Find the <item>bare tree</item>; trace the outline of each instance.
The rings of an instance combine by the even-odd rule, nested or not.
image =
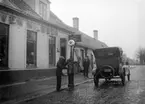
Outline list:
[[[145,60],[145,48],[140,48],[137,50],[136,57],[140,60],[140,64],[144,64]]]

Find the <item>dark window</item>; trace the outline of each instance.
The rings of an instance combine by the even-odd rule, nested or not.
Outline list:
[[[55,61],[56,55],[56,38],[52,36],[50,36],[49,39],[49,66],[51,67],[55,66],[56,60]]]
[[[65,59],[66,57],[66,39],[65,38],[61,38],[60,41],[60,55],[64,57]]]
[[[119,57],[121,55],[119,50],[114,49],[110,50],[112,49],[103,49],[105,50],[101,49],[103,50],[99,50],[95,52],[95,55],[98,57],[105,57],[103,58],[108,57]]]
[[[36,51],[37,37],[37,33],[29,30],[27,32],[27,67],[36,67]]]
[[[4,24],[0,23],[0,67],[8,67],[8,38],[9,26]]]

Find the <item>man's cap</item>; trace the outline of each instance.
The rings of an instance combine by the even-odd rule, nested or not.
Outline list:
[[[66,59],[62,56],[58,57],[61,59]]]

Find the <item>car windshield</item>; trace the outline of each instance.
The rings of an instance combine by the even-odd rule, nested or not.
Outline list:
[[[96,50],[95,52],[95,56],[98,58],[102,58],[111,57],[119,57],[120,55],[120,51],[116,50]]]
[[[99,57],[110,56],[114,56],[116,54],[112,52],[98,52],[97,56]]]

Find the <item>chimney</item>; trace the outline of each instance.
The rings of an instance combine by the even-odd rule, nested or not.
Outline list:
[[[94,39],[98,40],[98,30],[94,30],[93,33],[94,31]]]
[[[75,17],[73,19],[73,27],[77,29],[78,31],[79,29],[79,18]]]

